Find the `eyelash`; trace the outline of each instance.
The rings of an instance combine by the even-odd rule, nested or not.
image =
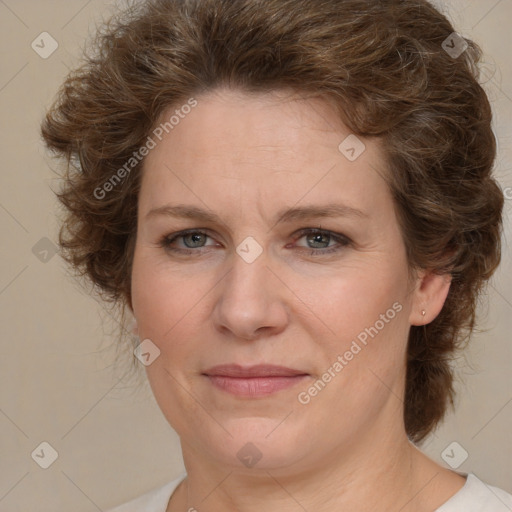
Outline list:
[[[333,240],[339,244],[333,247],[320,249],[301,247],[301,249],[311,249],[310,256],[321,256],[340,251],[343,247],[348,246],[351,242],[346,236],[330,231],[319,228],[306,228],[299,231],[295,240],[296,241],[309,234],[314,234],[326,235],[330,237],[329,242]],[[170,245],[178,239],[193,234],[199,234],[210,238],[207,232],[203,231],[200,229],[194,229],[190,230],[187,230],[163,237],[157,246],[164,248],[167,251],[188,255],[202,252],[198,250],[205,248],[201,247],[188,249],[175,248]]]

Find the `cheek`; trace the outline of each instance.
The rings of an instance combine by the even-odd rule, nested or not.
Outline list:
[[[354,336],[380,319],[380,315],[385,314],[397,301],[403,309],[407,290],[405,276],[391,265],[375,264],[368,264],[348,267],[340,270],[335,277],[326,278],[316,282],[316,286],[312,288],[310,280],[301,280],[301,289],[296,292],[311,308],[331,333],[339,334],[345,339]],[[388,316],[393,316],[393,320],[405,315],[393,315],[400,306],[395,306]]]
[[[159,270],[158,264],[145,255],[143,250],[135,249],[132,273],[132,297],[133,309],[138,325],[140,339],[149,338],[161,348],[162,339],[184,313],[182,310],[184,306],[184,298],[181,290],[169,282],[168,278]]]
[[[141,248],[140,252],[135,251],[132,274],[132,298],[134,315],[137,320],[140,340],[149,339],[159,348],[162,357],[158,359],[158,364],[153,364],[145,368],[150,376],[163,362],[167,368],[179,368],[179,372],[195,367],[197,355],[199,353],[201,340],[204,340],[205,321],[212,316],[207,308],[211,308],[206,297],[213,284],[204,274],[195,278],[191,276],[185,276],[174,268],[170,268],[147,253]]]
[[[324,353],[321,364],[320,372],[334,372],[337,376],[322,400],[339,400],[339,396],[347,393],[355,400],[351,406],[358,407],[357,403],[379,403],[388,392],[388,388],[397,387],[405,369],[405,356],[409,326],[408,321],[407,276],[405,263],[386,261],[380,256],[373,265],[355,266],[343,270],[337,278],[324,283],[324,293],[310,294],[308,301],[312,304],[316,302],[315,311],[325,327],[319,332],[310,331],[310,336]],[[345,396],[346,405],[353,400]]]
[[[325,294],[316,294],[318,315],[329,330],[318,332],[310,331],[311,338],[324,355],[318,357],[316,381],[303,389],[302,399],[311,399],[311,408],[304,411],[313,414],[322,414],[328,407],[333,415],[342,418],[347,410],[352,411],[350,423],[341,418],[344,428],[350,429],[367,420],[371,420],[383,406],[391,393],[400,397],[406,362],[405,358],[408,330],[407,281],[399,267],[388,265],[384,268],[376,265],[364,268],[352,268],[350,273],[330,281]],[[309,301],[314,302],[314,297],[310,294]],[[327,383],[325,387],[318,380]]]
[[[131,281],[133,309],[138,323],[141,336],[160,338],[181,318],[185,315],[193,298],[196,283],[185,282],[179,277],[179,273],[166,267],[164,262],[156,257],[155,253],[145,247],[137,246],[134,253]]]
[[[194,358],[198,352],[193,340],[202,339],[196,331],[198,323],[194,321],[194,312],[200,311],[193,306],[198,302],[196,286],[174,277],[176,274],[165,270],[153,259],[144,253],[144,248],[135,251],[132,272],[132,292],[133,310],[138,324],[140,340],[149,339],[159,348],[160,354],[152,363],[145,367],[146,374],[156,400],[170,423],[174,425],[180,425],[180,416],[177,412],[186,404],[189,411],[193,412],[197,404],[190,400],[182,385],[182,373],[194,367]],[[197,410],[197,417],[202,418],[201,411]]]

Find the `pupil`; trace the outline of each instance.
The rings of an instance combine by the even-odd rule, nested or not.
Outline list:
[[[327,236],[324,234],[318,233],[313,235],[313,243],[322,243],[321,238]]]
[[[188,236],[192,239],[192,244],[199,242],[202,235],[200,234],[192,234]],[[199,237],[199,241],[198,239]]]

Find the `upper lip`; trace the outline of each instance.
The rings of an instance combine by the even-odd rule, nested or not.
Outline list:
[[[215,366],[205,371],[204,374],[210,376],[220,376],[244,378],[257,377],[285,377],[303,375],[307,375],[307,373],[303,371],[282,366],[263,364],[248,366],[243,366],[235,364],[224,364]]]

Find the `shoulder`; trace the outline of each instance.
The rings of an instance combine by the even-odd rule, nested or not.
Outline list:
[[[437,510],[436,512],[512,512],[512,495],[501,489],[487,484],[470,472],[467,477],[464,487]]]
[[[167,483],[123,504],[108,510],[105,512],[139,512],[143,510],[145,512],[165,512],[170,498],[172,494],[179,484],[186,476],[186,473],[177,478]]]

